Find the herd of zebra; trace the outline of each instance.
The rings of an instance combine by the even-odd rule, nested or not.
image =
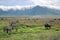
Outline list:
[[[17,29],[16,23],[18,23],[18,20],[15,21],[12,21],[9,26],[4,26],[3,29],[4,32],[8,33],[9,32],[13,32],[11,31],[15,29],[17,33],[18,27]]]

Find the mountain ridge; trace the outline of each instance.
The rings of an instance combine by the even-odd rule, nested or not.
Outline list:
[[[60,10],[53,9],[45,7],[42,7],[37,5],[37,6],[30,8],[26,9],[26,8],[21,10],[17,10],[19,9],[15,10],[11,9],[6,11],[2,11],[4,10],[0,9],[0,16],[28,16],[26,15],[30,16],[41,15],[39,16],[43,15],[47,16],[45,15],[58,15],[59,17],[60,13]]]

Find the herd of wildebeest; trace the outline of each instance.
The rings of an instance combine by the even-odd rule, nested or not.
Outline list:
[[[7,33],[11,32],[13,32],[11,31],[15,29],[17,33],[18,29],[16,25],[16,23],[19,23],[19,20],[12,20],[9,24],[9,26],[5,26],[3,27],[3,31]],[[43,24],[46,30],[47,29],[51,29],[52,24],[50,23],[53,22],[58,19],[54,19],[52,20],[50,20],[49,23],[47,23]],[[26,25],[26,27],[31,27],[28,25]],[[4,20],[2,17],[0,20]],[[60,19],[57,20],[59,20],[60,22]]]

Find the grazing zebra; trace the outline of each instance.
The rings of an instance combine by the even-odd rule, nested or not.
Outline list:
[[[12,31],[14,28],[17,32],[17,27],[15,26],[10,26],[12,25],[8,26],[4,26],[3,30],[5,31],[3,32],[9,33],[7,32],[12,32]]]
[[[20,23],[19,22],[19,20],[13,20],[9,23],[12,24]]]
[[[11,32],[12,31],[12,27],[10,26],[4,26],[3,31],[4,29],[4,32],[8,33],[8,31]]]

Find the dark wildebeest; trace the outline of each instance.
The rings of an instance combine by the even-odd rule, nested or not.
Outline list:
[[[8,26],[4,26],[3,30],[5,31],[3,32],[9,33],[7,32],[12,32],[12,31],[14,28],[17,32],[17,27],[15,26],[10,26],[12,25]]]
[[[30,25],[26,25],[26,27],[32,27]]]
[[[60,19],[60,18],[58,19],[59,21]]]
[[[0,18],[0,20],[4,20],[4,18]]]
[[[50,29],[51,27],[51,25],[47,23],[47,24],[44,25],[46,29]]]

